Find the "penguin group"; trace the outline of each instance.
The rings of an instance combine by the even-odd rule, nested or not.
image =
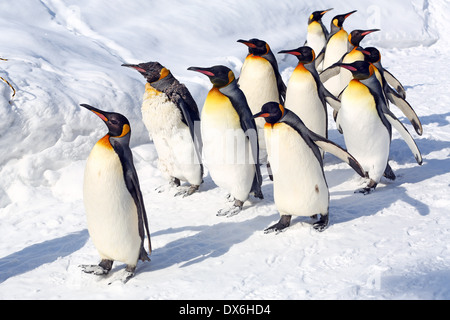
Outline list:
[[[330,195],[324,171],[324,153],[331,153],[350,167],[364,180],[364,187],[354,192],[366,194],[373,192],[383,176],[393,180],[396,176],[388,162],[393,126],[407,143],[418,164],[422,164],[422,156],[412,136],[390,109],[393,104],[404,113],[419,136],[423,131],[419,118],[407,101],[404,86],[381,63],[381,52],[376,48],[359,46],[364,38],[379,29],[345,31],[343,24],[355,11],[333,16],[329,32],[322,21],[323,16],[334,9],[314,11],[309,17],[306,40],[300,48],[279,50],[278,54],[295,56],[298,61],[287,83],[283,82],[275,55],[268,43],[262,39],[236,40],[246,46],[248,51],[238,77],[225,65],[186,68],[207,77],[211,85],[200,112],[196,102],[185,85],[179,82],[168,68],[155,61],[137,64],[122,64],[137,71],[146,79],[141,108],[143,121],[153,141],[158,157],[158,168],[167,179],[170,188],[176,188],[175,196],[188,197],[198,191],[203,181],[206,167],[213,182],[227,193],[228,205],[218,210],[216,215],[230,217],[240,213],[250,196],[263,200],[261,166],[265,164],[273,187],[274,203],[280,215],[279,221],[265,229],[265,233],[280,232],[290,226],[292,216],[311,217],[313,230],[324,231],[329,225],[329,211]],[[147,261],[151,252],[150,232],[143,197],[129,144],[132,127],[126,117],[118,113],[104,111],[83,103],[83,107],[97,115],[107,125],[108,133],[95,144],[87,161],[84,179],[84,199],[89,233],[101,258],[100,265],[82,265],[85,272],[104,276],[110,271],[115,260],[126,264],[124,283],[133,276],[138,260]],[[328,106],[331,107],[337,130],[344,136],[345,148],[328,139]],[[148,253],[144,245],[146,235],[148,239]]]

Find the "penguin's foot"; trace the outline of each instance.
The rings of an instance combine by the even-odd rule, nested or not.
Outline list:
[[[183,198],[191,195],[196,192],[199,188],[199,185],[192,185],[188,187],[186,187],[184,188],[175,194],[174,197],[180,196],[184,197]]]
[[[234,196],[233,198],[231,194],[227,194],[226,199],[227,202],[234,202],[235,201]]]
[[[181,183],[180,179],[173,177],[172,178],[169,184],[170,184],[171,187],[178,187],[182,184]]]
[[[359,189],[358,189],[353,193],[361,193],[365,195],[367,195],[374,191],[377,185],[377,183],[371,179],[369,183],[366,187]]]
[[[259,199],[262,200],[264,199],[264,196],[261,190],[258,191],[253,193],[253,195],[254,197]]]
[[[110,285],[114,283],[119,282],[123,284],[127,283],[135,274],[136,266],[128,265],[127,266],[124,271],[119,272],[112,276],[109,280],[108,285]]]
[[[222,216],[231,217],[236,215],[241,211],[243,206],[243,202],[239,200],[236,199],[234,202],[233,206],[230,208],[226,208],[220,209],[216,215],[218,216]]]
[[[178,188],[181,184],[181,181],[177,178],[172,177],[168,185],[163,185],[156,188],[155,189],[156,192],[159,193],[163,193],[174,188]]]
[[[327,213],[326,215],[320,214],[319,220],[313,224],[313,228],[318,231],[321,232],[328,228],[329,222],[329,216]],[[317,215],[314,216],[317,217]]]
[[[80,265],[80,268],[81,266],[83,272],[96,275],[105,275],[109,273],[112,268],[113,261],[104,259],[97,265]]]
[[[283,231],[288,227],[290,226],[292,216],[290,215],[282,215],[279,221],[275,224],[271,226],[264,230],[265,235],[266,234],[274,232],[279,233]]]

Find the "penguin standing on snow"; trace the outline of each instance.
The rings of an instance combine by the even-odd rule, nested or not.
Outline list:
[[[422,156],[409,132],[388,108],[385,101],[382,88],[374,72],[374,66],[365,61],[357,61],[351,64],[341,64],[341,67],[351,71],[353,75],[353,79],[342,93],[341,106],[336,121],[337,126],[342,129],[347,150],[359,161],[367,173],[370,180],[366,187],[356,191],[367,194],[374,190],[384,174],[389,173],[387,177],[396,178],[388,164],[389,152],[392,134],[392,125],[396,128],[412,152],[418,164],[422,165]]]
[[[335,16],[331,21],[331,25],[330,32],[323,56],[323,71],[329,67],[340,60],[351,48],[349,48],[350,45],[348,41],[348,34],[343,27],[345,20],[351,15],[356,12],[356,10],[345,14]],[[340,92],[339,90],[340,86],[340,78],[337,76],[331,78],[326,82],[324,84],[325,86],[333,95],[338,96]]]
[[[217,185],[230,193],[230,198],[234,199],[233,207],[221,209],[217,216],[232,216],[240,212],[250,193],[263,200],[261,189],[262,179],[260,171],[258,148],[258,132],[245,96],[238,86],[233,73],[230,69],[224,66],[215,66],[210,68],[191,67],[187,69],[207,75],[213,85],[206,98],[201,115],[201,130],[205,163],[208,168],[212,179]]]
[[[284,106],[293,112],[302,119],[303,123],[312,131],[324,137],[328,137],[328,124],[327,107],[326,103],[329,102],[331,106],[337,110],[340,106],[340,102],[325,88],[320,80],[314,64],[315,54],[314,50],[308,46],[304,46],[296,49],[279,51],[279,53],[292,54],[298,58],[298,63],[291,76],[287,85],[286,100]]]
[[[84,202],[87,218],[88,229],[90,236],[102,259],[99,265],[81,265],[84,272],[99,275],[108,274],[114,261],[119,261],[127,264],[122,281],[127,282],[134,274],[138,260],[146,261],[150,260],[144,246],[145,232],[148,237],[149,252],[151,252],[150,236],[145,208],[137,174],[133,162],[132,152],[129,146],[131,131],[129,121],[121,114],[103,111],[82,103],[82,106],[99,116],[105,123],[109,130],[108,134],[98,141],[93,148],[88,158],[84,176]]]
[[[274,200],[281,217],[278,223],[266,229],[265,232],[281,231],[290,225],[292,215],[297,216],[304,216],[319,217],[318,221],[313,224],[313,228],[319,231],[325,230],[329,222],[329,192],[323,169],[323,160],[319,148],[331,153],[350,165],[360,176],[365,177],[364,171],[355,158],[339,146],[308,129],[297,115],[275,102],[270,102],[262,106],[261,112],[254,115],[255,118],[260,117],[264,118],[266,122],[265,129],[265,136],[267,141],[269,160],[272,164],[274,195]]]
[[[244,44],[248,47],[248,53],[242,67],[238,81],[239,87],[244,93],[251,111],[254,113],[258,112],[263,104],[270,101],[284,102],[286,91],[286,86],[283,81],[278,68],[278,64],[274,55],[269,46],[265,41],[259,39],[241,40],[237,41]],[[256,124],[259,132],[260,159],[262,163],[266,162],[267,155],[265,146],[264,133],[264,121],[260,119],[256,119]]]
[[[405,115],[413,126],[418,135],[423,135],[423,128],[421,122],[416,113],[409,103],[405,100],[406,94],[404,87],[388,70],[384,69],[381,63],[381,55],[378,49],[371,47],[357,49],[365,55],[365,60],[373,65],[375,73],[382,87],[384,93],[387,100],[386,103],[390,102],[397,106]]]
[[[171,185],[179,187],[182,181],[186,181],[191,185],[187,188],[180,191],[175,195],[189,196],[197,190],[202,182],[203,174],[203,167],[200,160],[201,150],[200,136],[195,129],[199,125],[200,119],[198,108],[188,89],[173,76],[170,71],[157,62],[149,62],[135,65],[131,64],[123,64],[123,66],[135,69],[145,77],[147,81],[143,98],[142,109],[143,121],[153,140],[159,159],[159,168],[171,181]]]
[[[332,8],[326,10],[320,11],[316,11],[311,14],[308,20],[307,39],[304,46],[308,46],[312,48],[317,55],[319,55],[325,47],[326,45],[329,34],[328,30],[322,22],[322,18],[324,14],[332,10]],[[316,68],[321,72],[321,66],[316,65]]]

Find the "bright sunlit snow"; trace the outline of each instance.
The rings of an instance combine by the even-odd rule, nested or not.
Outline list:
[[[450,299],[450,93],[448,59],[450,53],[448,36],[450,4],[445,0],[361,1],[229,0],[225,1],[185,0],[156,1],[17,0],[0,2],[0,58],[0,74],[18,90],[11,101],[12,91],[3,81],[0,85],[0,299]],[[273,201],[272,183],[263,169],[265,200],[249,199],[241,213],[231,218],[217,217],[216,213],[225,203],[226,192],[215,186],[207,171],[199,192],[187,198],[173,197],[175,190],[159,193],[154,190],[167,182],[156,167],[157,155],[141,117],[141,104],[145,81],[141,75],[120,64],[159,61],[188,87],[200,108],[211,85],[207,78],[186,69],[191,66],[227,65],[238,75],[248,50],[237,39],[259,38],[268,42],[277,59],[286,84],[297,61],[295,57],[275,54],[281,50],[297,48],[305,43],[308,17],[314,11],[332,8],[322,19],[327,27],[335,15],[357,10],[344,24],[346,30],[378,28],[382,31],[366,36],[361,46],[375,46],[381,50],[383,64],[405,85],[407,98],[422,121],[424,132],[420,137],[397,107],[390,107],[412,134],[424,158],[423,166],[419,166],[401,136],[394,130],[389,163],[398,177],[395,181],[383,179],[374,193],[366,196],[352,192],[364,183],[349,166],[330,155],[325,155],[325,171],[330,191],[330,227],[321,234],[313,230],[310,219],[294,218],[290,228],[279,234],[264,234],[263,230],[280,219]],[[138,264],[136,276],[127,283],[108,284],[108,280],[83,273],[78,265],[99,263],[99,256],[88,235],[82,196],[84,166],[92,146],[107,132],[106,126],[91,113],[80,107],[81,102],[103,109],[122,113],[130,120],[132,128],[131,145],[145,200],[154,250],[150,262]],[[343,136],[338,133],[329,108],[329,139],[345,147]],[[112,274],[124,268],[123,264],[115,263]]]

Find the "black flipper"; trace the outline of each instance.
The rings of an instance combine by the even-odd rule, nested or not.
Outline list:
[[[423,135],[423,130],[422,125],[416,113],[409,103],[399,94],[390,87],[386,86],[385,92],[388,100],[399,108],[408,119],[413,126],[415,130],[418,135]]]
[[[273,69],[276,77],[278,90],[279,92],[279,103],[284,104],[286,93],[287,87],[284,83],[280,74],[277,61],[272,51],[271,50],[266,54],[261,56],[271,63]]]
[[[255,162],[255,176],[251,190],[258,198],[262,199],[263,195],[261,190],[262,182],[262,177],[260,169],[259,156],[259,148],[258,133],[255,121],[244,94],[237,84],[236,80],[233,80],[230,84],[219,89],[221,93],[228,97],[239,116],[241,127],[249,140],[250,141],[252,156]]]
[[[397,92],[399,96],[403,99],[407,98],[406,97],[406,92],[403,86],[398,79],[396,79],[394,75],[387,70],[383,68],[383,75],[387,83],[393,87]]]
[[[144,202],[140,187],[138,176],[133,163],[133,158],[131,150],[128,145],[129,141],[129,135],[119,138],[110,137],[111,144],[118,155],[122,164],[124,179],[127,188],[133,198],[137,208],[138,218],[138,230],[142,241],[139,259],[143,261],[146,260],[150,260],[144,248],[145,231],[147,233],[149,250],[149,255],[152,250],[151,243],[151,239],[148,225],[148,221],[144,204]]]

